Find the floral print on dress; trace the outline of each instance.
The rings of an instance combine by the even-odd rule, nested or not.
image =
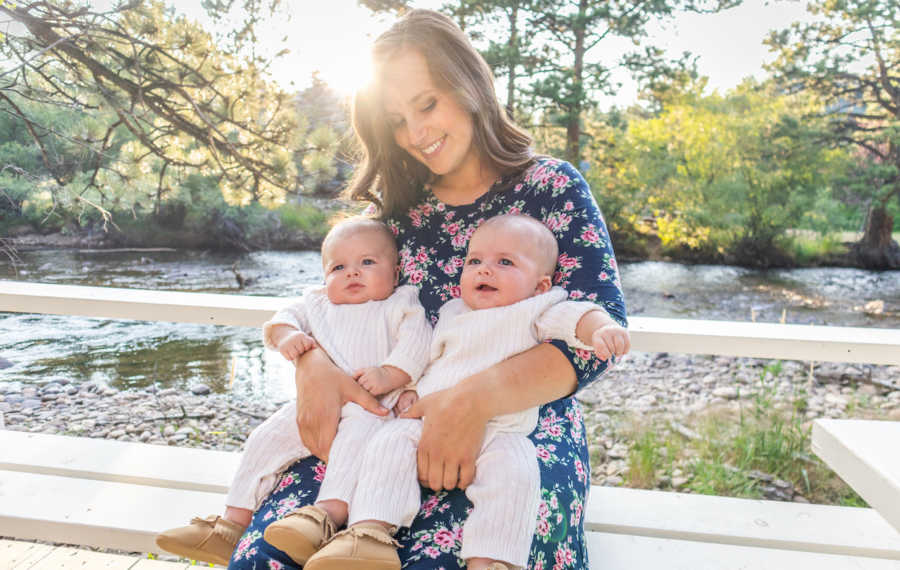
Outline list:
[[[572,299],[594,302],[603,307],[618,323],[626,325],[625,308],[616,264],[605,222],[585,181],[570,164],[550,158],[540,158],[519,177],[501,180],[489,191],[468,205],[450,206],[437,199],[427,188],[422,190],[421,200],[404,215],[385,220],[397,239],[401,260],[401,281],[418,286],[421,301],[433,323],[442,304],[459,295],[459,275],[470,236],[485,219],[505,213],[522,213],[543,221],[556,236],[560,249],[554,283],[564,287]],[[530,436],[536,450],[541,477],[541,501],[528,567],[534,570],[557,570],[589,567],[583,524],[590,470],[587,443],[580,404],[571,396],[541,406],[538,426]],[[401,545],[399,552],[404,570],[456,570],[466,565],[459,557],[464,522],[473,505],[461,490],[434,492],[423,488],[421,509],[410,527],[401,529],[395,537]],[[230,565],[233,570],[269,570],[271,560],[290,570],[298,568],[288,557],[261,540],[261,533],[287,504],[313,502],[319,487],[317,467],[322,463],[310,457],[291,466],[284,477],[292,477],[284,489],[277,488],[258,511],[242,539],[245,554]],[[580,389],[596,379],[608,365],[589,352],[570,349],[561,341],[550,341],[572,362]]]

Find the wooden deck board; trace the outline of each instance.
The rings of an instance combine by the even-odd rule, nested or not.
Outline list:
[[[591,567],[606,570],[780,570],[797,569],[834,570],[900,570],[900,561],[882,559],[733,545],[595,532],[589,532],[588,537],[589,560]],[[554,561],[549,561],[547,567],[551,566]]]
[[[900,533],[900,422],[865,420],[831,420],[819,419],[813,425],[812,450],[873,507]]]

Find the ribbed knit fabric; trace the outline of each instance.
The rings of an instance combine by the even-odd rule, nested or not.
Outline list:
[[[473,510],[463,527],[463,538],[460,556],[464,559],[475,557],[484,557],[505,562],[518,567],[527,567],[529,549],[536,524],[539,502],[540,473],[535,458],[535,447],[528,438],[516,433],[496,432],[490,434],[476,462],[475,480],[466,490],[466,494],[473,504]]]
[[[454,386],[458,381],[488,368],[545,340],[564,337],[576,342],[574,334],[578,321],[585,312],[598,309],[596,304],[566,301],[567,293],[559,287],[553,287],[550,291],[506,306],[473,311],[459,298],[448,301],[441,307],[431,346],[431,363],[415,388],[421,397]],[[537,419],[537,407],[524,411],[496,417],[489,424],[497,429],[528,434],[534,429]],[[543,336],[546,331],[553,331],[558,337]],[[565,307],[556,308],[560,304]]]
[[[537,407],[520,412],[496,417],[489,422],[484,444],[477,460],[475,482],[465,491],[474,506],[464,527],[462,557],[488,557],[520,566],[526,565],[537,517],[540,481],[534,445],[525,437],[536,427]],[[538,331],[553,331],[572,340],[578,321],[584,313],[597,308],[595,304],[564,301],[568,295],[559,287],[548,292],[507,306],[474,311],[468,308],[460,298],[449,301],[441,308],[431,347],[431,362],[416,387],[421,397],[451,387],[461,380],[546,340]],[[416,472],[416,451],[422,428],[421,420],[393,420],[377,433],[367,447],[356,491],[350,504],[349,523],[372,519],[408,527],[420,507],[420,492]],[[549,310],[559,305],[565,305],[557,310]]]
[[[337,366],[349,374],[361,368],[384,365],[392,365],[406,372],[415,384],[428,362],[428,348],[431,337],[431,330],[418,299],[418,289],[413,286],[401,286],[385,300],[354,304],[335,305],[329,301],[324,288],[309,291],[296,303],[277,312],[263,327],[264,344],[269,348],[276,349],[271,340],[271,330],[274,325],[287,324],[311,335]],[[393,406],[402,388],[381,398],[382,404],[389,408]]]
[[[352,305],[333,305],[328,299],[323,288],[308,292],[299,302],[277,312],[263,327],[264,343],[269,348],[276,349],[271,340],[271,330],[274,325],[287,324],[312,335],[333,361],[348,374],[360,368],[389,364],[400,369],[410,375],[412,384],[419,378],[427,363],[431,330],[418,299],[417,289],[412,286],[399,287],[388,299]],[[296,404],[292,400],[251,432],[226,500],[226,505],[254,510],[273,489],[278,474],[297,460],[311,455],[300,439],[296,424]],[[321,499],[334,498],[350,501],[358,473],[363,448],[372,435],[384,422],[382,418],[368,413],[356,404],[348,403],[342,410],[341,422],[329,456],[329,462],[320,492]],[[389,408],[394,405],[402,388],[380,398],[383,405]]]
[[[417,419],[396,419],[389,422],[374,436],[365,449],[356,490],[350,503],[348,525],[364,520],[376,520],[389,523],[398,527],[409,526],[420,505],[420,489],[417,476],[416,452],[422,429],[422,422]]]

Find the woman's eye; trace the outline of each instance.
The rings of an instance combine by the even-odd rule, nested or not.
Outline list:
[[[430,111],[435,108],[437,101],[433,99],[422,109],[423,112],[427,112]]]

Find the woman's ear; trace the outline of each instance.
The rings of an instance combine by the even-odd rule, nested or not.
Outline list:
[[[549,291],[552,286],[552,278],[548,275],[544,275],[539,280],[535,290],[536,294],[540,294]]]

